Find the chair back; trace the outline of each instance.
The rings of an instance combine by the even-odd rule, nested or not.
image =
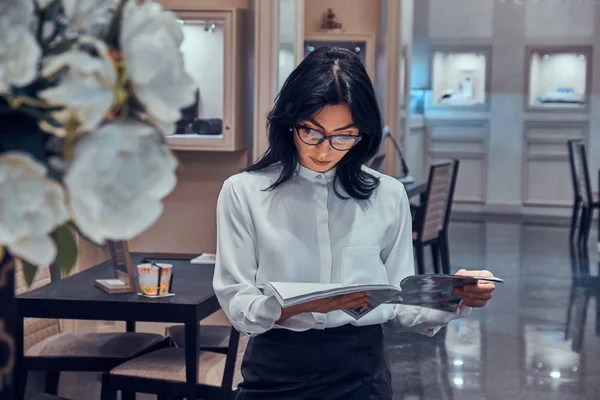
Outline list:
[[[24,318],[24,350],[25,352],[34,345],[49,337],[56,335],[60,333],[60,325],[58,319]],[[50,271],[47,266],[38,267],[36,275],[30,287],[26,285],[22,265],[19,261],[16,265],[15,276],[16,280],[15,295],[19,295],[44,286],[50,283],[51,279]]]
[[[568,147],[570,163],[572,175],[572,181],[575,198],[575,202],[580,201],[585,205],[589,205],[592,201],[592,193],[587,162],[587,158],[584,140],[578,139],[568,140]]]
[[[446,223],[446,217],[449,211],[448,203],[451,199],[453,188],[453,163],[447,162],[430,166],[428,186],[422,210],[422,222],[418,234],[418,238],[422,243],[439,237],[441,231],[443,230]]]
[[[452,168],[452,180],[450,186],[450,190],[448,198],[447,207],[444,224],[443,229],[447,231],[450,221],[451,213],[452,209],[454,194],[457,181],[458,174],[460,161],[454,158]]]
[[[380,172],[380,169],[386,156],[385,154],[381,154],[379,155],[378,155],[374,158],[372,164],[371,162],[370,168],[376,171]]]

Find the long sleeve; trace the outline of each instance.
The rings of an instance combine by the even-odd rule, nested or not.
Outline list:
[[[397,222],[389,236],[391,240],[384,248],[382,252],[382,258],[385,264],[390,283],[397,285],[406,277],[415,274],[412,235],[412,223],[409,200],[405,191],[402,187],[398,194],[399,198],[399,207],[396,212],[396,218]],[[415,306],[400,305],[396,305],[396,317],[393,322],[399,330],[417,332],[429,336],[434,335],[451,320],[465,316],[470,313],[470,308],[461,304],[458,310],[454,313],[436,310]]]
[[[274,327],[276,322],[281,317],[281,309],[275,297],[264,295],[255,285],[255,279],[258,268],[251,221],[247,208],[237,195],[230,181],[225,181],[217,202],[217,248],[215,270],[213,281],[213,286],[220,305],[234,327],[239,331],[251,336],[263,333]]]

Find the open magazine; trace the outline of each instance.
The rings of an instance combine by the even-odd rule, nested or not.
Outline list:
[[[436,274],[412,275],[404,279],[399,286],[383,284],[337,284],[317,283],[271,282],[260,284],[260,288],[273,294],[283,308],[308,302],[319,299],[358,292],[365,292],[369,297],[368,306],[342,310],[349,315],[358,320],[381,304],[401,304],[418,306],[451,312],[456,311],[460,304],[461,299],[453,294],[453,288],[474,284],[479,280],[483,280],[498,283],[505,283],[502,279],[495,277],[477,277]]]

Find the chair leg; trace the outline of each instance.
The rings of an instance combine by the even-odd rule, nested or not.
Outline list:
[[[414,247],[417,263],[417,273],[420,274],[424,274],[425,269],[424,260],[424,251],[423,244],[419,242],[417,242]]]
[[[101,399],[102,400],[117,400],[117,390],[113,388],[111,383],[110,381],[110,377],[109,373],[104,373],[102,376]]]
[[[593,210],[588,207],[582,207],[581,214],[581,218],[579,238],[579,247],[583,253],[583,254],[587,254],[589,237],[593,215]]]
[[[126,392],[122,391],[121,394],[121,400],[136,400],[136,393],[134,392]]]
[[[600,208],[597,208],[598,212],[597,227],[598,234],[597,241],[597,252],[600,252]]]
[[[60,372],[58,371],[48,371],[47,373],[46,371],[45,382],[45,392],[51,395],[57,396],[58,394],[58,390],[60,378]]]
[[[227,356],[223,374],[222,383],[223,394],[224,398],[228,399],[232,399],[233,395],[232,393],[233,379],[235,372],[235,368],[236,362],[239,343],[240,334],[233,326],[230,330],[230,339],[229,339]]]
[[[434,272],[437,274],[441,273],[440,272],[440,241],[436,241],[431,244],[431,251],[433,260]]]
[[[577,228],[580,227],[580,223],[581,219],[580,217],[581,211],[581,204],[579,200],[575,200],[573,210],[571,221],[570,236],[570,243],[573,244],[575,243],[579,233]]]
[[[16,400],[24,400],[25,398],[27,381],[28,377],[28,373],[29,371],[25,369],[24,368],[21,374],[21,382],[19,382],[19,386],[15,389],[16,394],[15,397]]]
[[[442,261],[442,273],[447,274],[451,274],[450,253],[449,240],[447,232],[444,231],[440,239],[440,245]]]

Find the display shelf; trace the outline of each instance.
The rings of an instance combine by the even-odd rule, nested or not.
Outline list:
[[[182,110],[182,118],[177,124],[177,129],[174,134],[167,136],[167,142],[173,150],[212,151],[236,151],[244,149],[244,109],[242,105],[245,98],[245,61],[242,51],[244,47],[244,28],[246,12],[241,9],[225,9],[221,10],[185,11],[172,10],[177,14],[178,22],[182,24],[184,38],[181,47],[186,69],[194,80],[197,87],[195,104]]]
[[[573,47],[531,47],[527,49],[527,67],[526,80],[527,93],[525,109],[531,111],[588,111],[588,101],[591,85],[590,75],[591,67],[591,47],[583,46],[575,46]]]
[[[491,47],[469,47],[457,46],[455,47],[438,47],[432,49],[431,58],[431,98],[429,107],[444,108],[489,108]]]

